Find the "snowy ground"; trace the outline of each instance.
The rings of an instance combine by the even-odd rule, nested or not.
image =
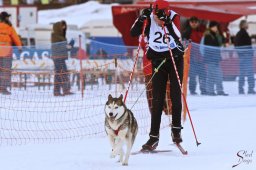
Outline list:
[[[130,170],[191,170],[227,170],[231,169],[244,170],[256,170],[256,139],[254,130],[256,129],[256,95],[245,95],[241,96],[237,94],[237,83],[233,82],[225,82],[224,87],[225,91],[231,94],[227,97],[188,96],[188,103],[190,108],[193,121],[198,139],[202,144],[198,147],[196,146],[189,121],[185,121],[183,133],[183,145],[188,151],[188,156],[184,156],[171,144],[170,133],[170,129],[166,128],[162,130],[158,149],[170,149],[173,151],[168,153],[131,155],[128,167],[124,167],[114,159],[110,159],[110,145],[107,138],[92,138],[90,139],[84,138],[78,141],[49,144],[33,144],[18,146],[0,146],[0,169],[3,170],[117,170],[121,169]],[[147,134],[138,136],[133,147],[133,151],[139,150],[141,146],[148,138]],[[231,166],[243,162],[234,168]],[[237,153],[242,156],[238,158]]]
[[[65,19],[65,21],[69,24],[77,25],[79,28],[87,26],[86,23],[90,21],[97,20],[104,20],[111,21],[112,19],[111,5],[105,4],[101,4],[97,2],[93,1],[89,1],[89,2],[77,5],[73,5],[71,6],[58,9],[48,10],[42,10],[38,12],[38,23],[43,24],[49,24]]]

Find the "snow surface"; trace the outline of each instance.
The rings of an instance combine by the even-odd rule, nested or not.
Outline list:
[[[112,22],[112,15],[111,6],[114,4],[108,5],[110,4],[101,4],[98,2],[93,1],[89,1],[89,2],[77,5],[73,5],[68,7],[58,9],[48,10],[42,10],[38,12],[38,23],[41,24],[50,24],[61,20],[65,20],[68,24],[72,25],[76,25],[80,28],[81,27],[86,26],[86,23],[93,20],[111,20]]]
[[[189,121],[185,121],[183,133],[183,145],[188,151],[188,156],[183,156],[176,147],[171,144],[170,133],[170,129],[166,128],[162,130],[158,149],[170,149],[173,151],[168,153],[148,154],[131,155],[128,166],[124,167],[119,163],[117,163],[117,158],[110,159],[110,145],[107,137],[85,138],[76,141],[50,144],[33,144],[17,146],[0,146],[0,169],[3,170],[119,170],[123,169],[128,170],[224,170],[234,169],[241,170],[256,170],[256,157],[255,159],[256,143],[255,131],[256,127],[256,108],[255,95],[237,95],[237,82],[224,82],[224,89],[231,95],[227,97],[217,96],[219,97],[201,96],[188,96],[188,103],[198,139],[202,144],[197,148]],[[134,144],[133,151],[138,151],[148,138],[147,134],[142,135],[138,135]],[[231,167],[241,161],[236,153],[244,149],[248,153],[253,152],[251,157],[242,155],[245,161],[252,161],[249,163],[243,162],[235,168]]]

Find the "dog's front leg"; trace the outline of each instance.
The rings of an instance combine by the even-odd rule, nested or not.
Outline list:
[[[116,140],[116,144],[114,150],[115,155],[120,154],[120,156],[118,162],[122,162],[123,160],[123,158],[124,152],[122,147],[124,143],[123,141],[125,141],[121,138],[120,140],[119,138],[117,142]]]
[[[111,135],[108,135],[110,142],[112,150],[111,153],[110,157],[112,158],[116,158],[114,157],[116,156],[114,152],[115,146],[115,137]]]
[[[130,136],[125,139],[125,140],[127,148],[126,147],[126,152],[124,161],[122,163],[123,166],[127,166],[128,164],[129,157],[131,152],[132,146],[132,139],[131,138],[133,137]]]
[[[120,156],[118,162],[122,162],[123,161],[123,157],[124,153],[122,145],[123,145],[123,142],[119,150]]]
[[[122,147],[121,147],[118,152],[119,156],[120,154],[118,161],[118,162],[122,162],[123,160],[124,152]]]

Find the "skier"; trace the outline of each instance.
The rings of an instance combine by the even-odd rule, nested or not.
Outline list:
[[[150,151],[155,150],[158,145],[159,139],[159,133],[161,121],[161,117],[164,103],[166,88],[167,81],[169,77],[170,83],[170,96],[172,103],[171,109],[172,111],[172,138],[173,142],[178,144],[182,142],[181,131],[182,128],[181,123],[181,112],[182,108],[181,93],[180,87],[176,73],[171,58],[172,57],[169,48],[170,46],[172,54],[174,58],[178,73],[180,81],[182,81],[183,77],[183,60],[184,48],[180,41],[180,19],[179,15],[175,12],[169,9],[169,2],[162,0],[156,0],[153,4],[153,9],[149,8],[144,9],[133,25],[130,32],[132,36],[138,36],[142,34],[143,21],[147,20],[147,25],[145,29],[145,35],[147,36],[149,45],[148,44],[147,55],[148,59],[151,60],[152,66],[152,70],[158,67],[163,60],[166,59],[166,61],[160,68],[153,78],[152,80],[153,90],[153,102],[151,118],[151,127],[149,135],[149,139],[142,147],[142,149]],[[167,34],[167,38],[166,39],[165,30]]]

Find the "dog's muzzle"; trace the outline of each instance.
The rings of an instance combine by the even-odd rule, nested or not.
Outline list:
[[[109,117],[112,122],[114,121],[117,115],[117,113],[114,117],[112,111],[110,114],[109,112]]]

